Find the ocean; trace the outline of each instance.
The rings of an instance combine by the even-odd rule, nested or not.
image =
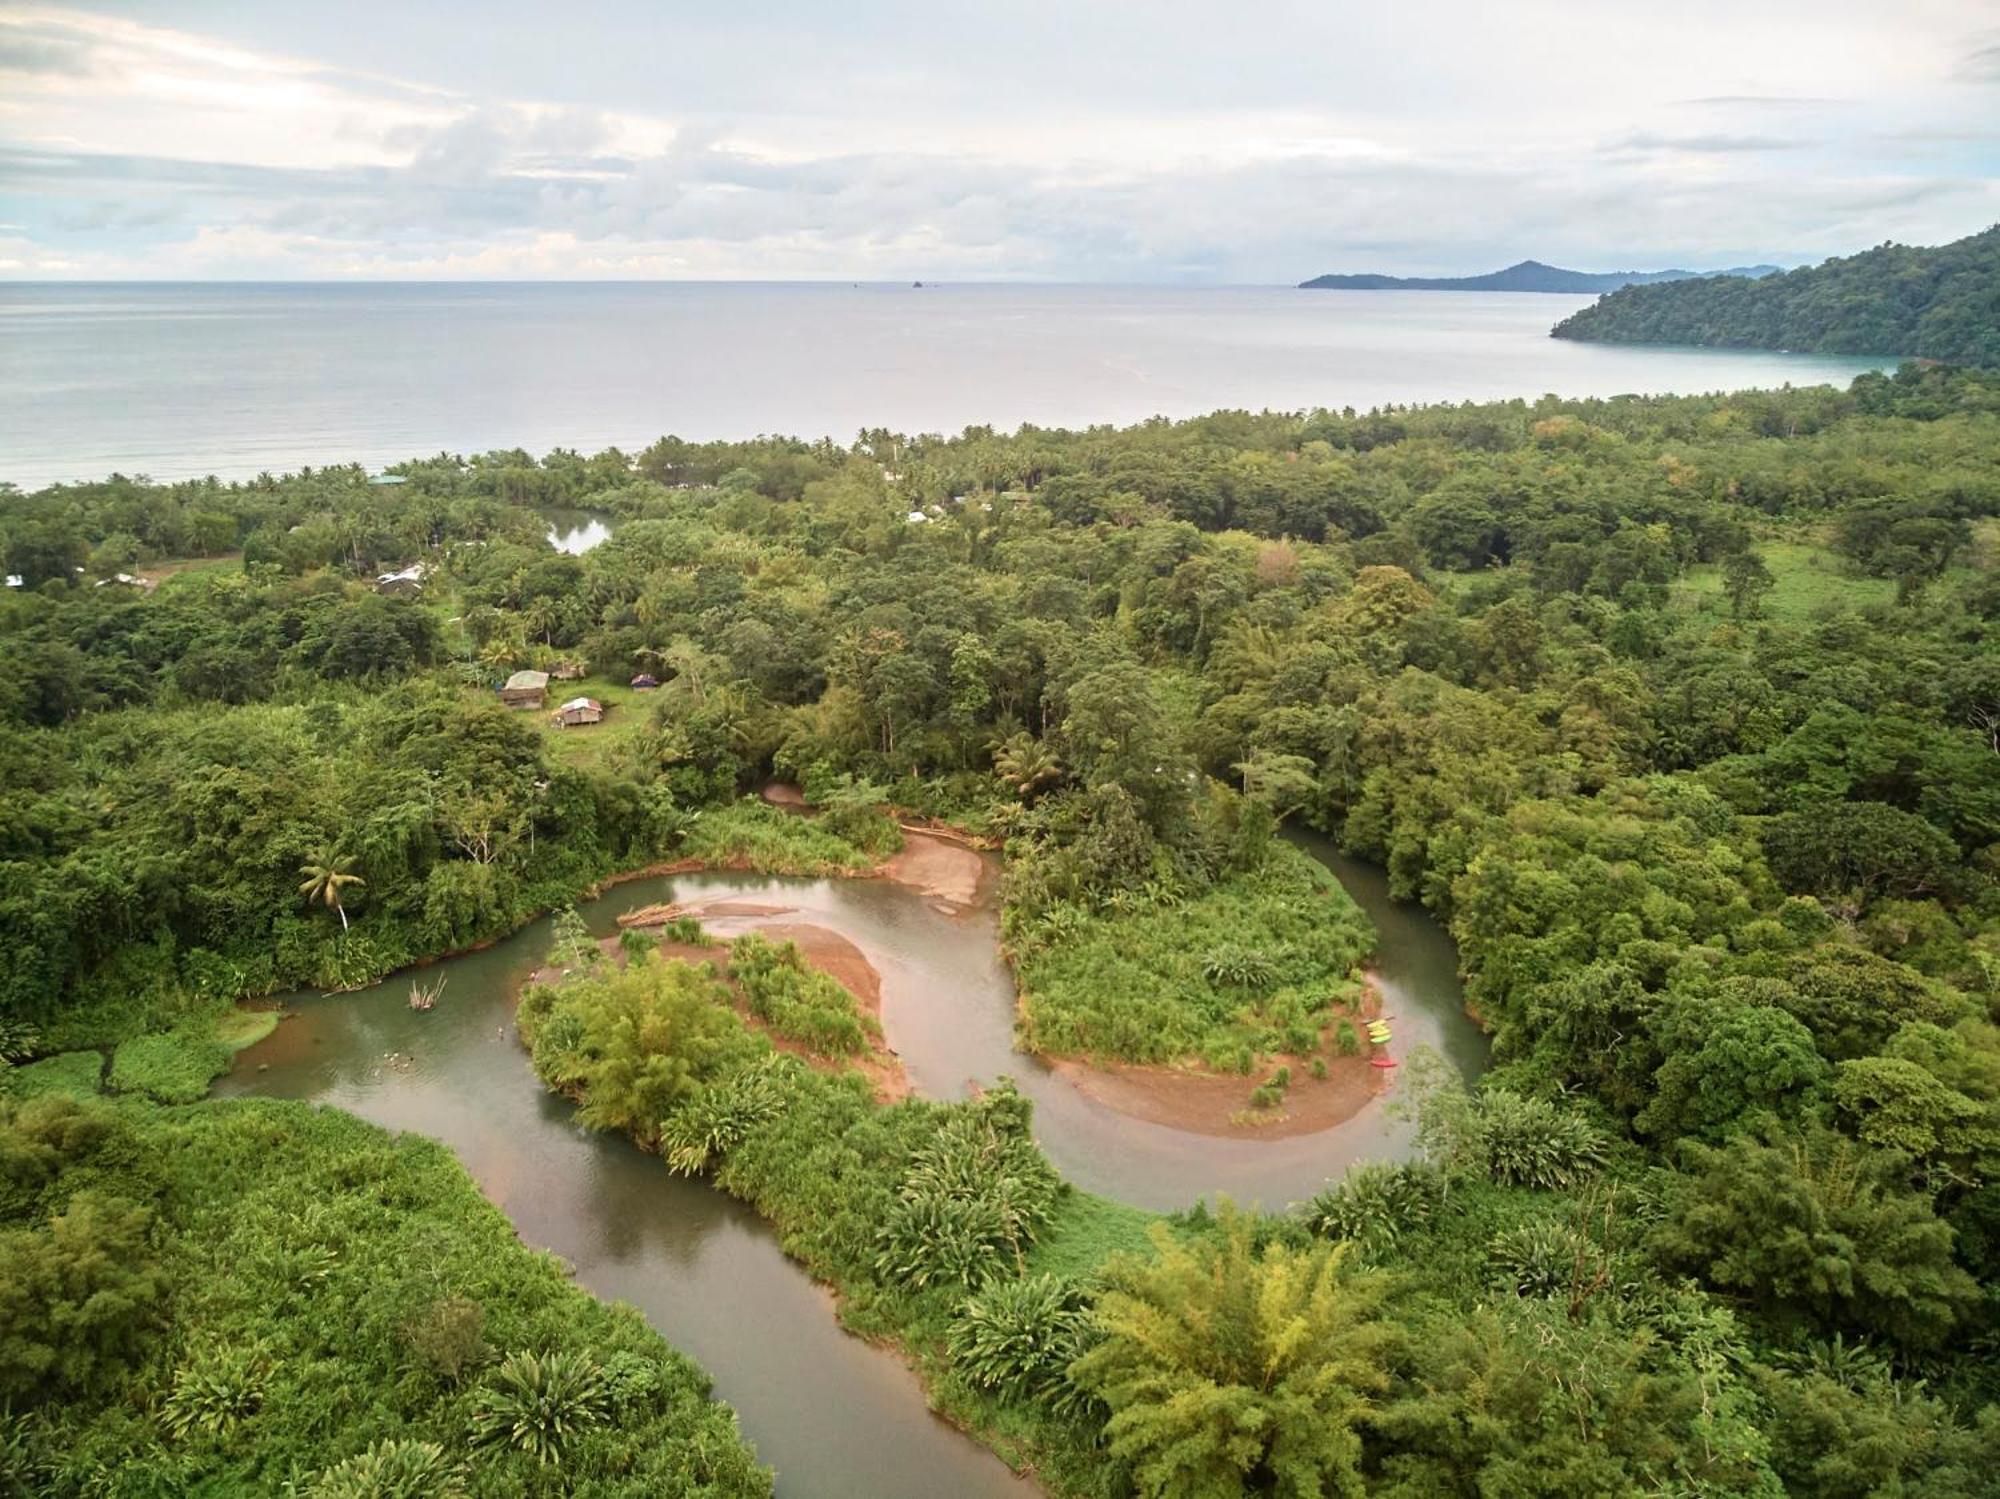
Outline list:
[[[1690,392],[1846,381],[1884,361],[1716,350],[1588,345],[1547,338],[1550,325],[1591,298],[1535,294],[1321,292],[1277,288],[791,283],[14,284],[0,284],[0,480],[28,489],[111,474],[239,478],[327,463],[381,464],[446,451],[641,448],[664,433],[699,440],[779,434],[850,441],[863,428],[953,433],[969,425],[1074,427],[1237,408],[1358,407],[1518,397]]]

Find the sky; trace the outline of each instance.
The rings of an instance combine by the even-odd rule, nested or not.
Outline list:
[[[998,0],[994,3],[662,0],[195,0],[55,6],[0,0],[0,277],[58,279],[925,279],[1287,284],[1324,271],[1478,272],[1530,257],[1587,270],[1805,263],[1883,242],[1942,243],[2000,222],[2000,0],[1413,0],[1393,7],[1336,0]]]

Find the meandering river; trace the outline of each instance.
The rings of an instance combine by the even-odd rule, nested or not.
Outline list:
[[[782,1254],[771,1231],[745,1206],[700,1182],[675,1177],[623,1138],[581,1131],[570,1104],[542,1090],[512,1032],[512,998],[548,950],[549,924],[544,920],[490,948],[426,970],[448,981],[434,1011],[410,1011],[407,976],[347,995],[298,997],[273,1037],[245,1053],[218,1092],[293,1098],[340,1107],[389,1128],[415,1131],[447,1143],[529,1244],[561,1255],[592,1294],[632,1302],[662,1334],[709,1370],[786,1497],[876,1495],[888,1499],[1027,1494],[1031,1489],[981,1446],[928,1412],[919,1383],[896,1355],[840,1331],[829,1294]],[[1053,1162],[1079,1186],[1143,1206],[1168,1209],[1217,1192],[1276,1208],[1308,1195],[1354,1160],[1405,1154],[1410,1127],[1378,1101],[1335,1129],[1281,1140],[1196,1135],[1134,1119],[1096,1102],[1012,1045],[1015,988],[997,949],[997,919],[989,902],[950,916],[906,888],[880,880],[799,880],[707,873],[628,882],[581,909],[594,931],[613,931],[617,914],[659,900],[743,896],[847,936],[880,973],[884,1033],[919,1092],[947,1098],[1006,1073],[1035,1101],[1036,1135]],[[1389,902],[1382,874],[1307,836],[1302,838],[1374,919],[1383,939],[1376,966],[1386,1011],[1396,1015],[1397,1050],[1429,1044],[1471,1075],[1485,1066],[1485,1040],[1464,1016],[1453,944],[1421,910]]]

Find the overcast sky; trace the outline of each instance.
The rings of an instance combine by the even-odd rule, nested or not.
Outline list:
[[[1325,270],[1480,271],[1530,256],[1588,270],[1801,262],[1882,242],[1941,243],[2000,221],[2000,0],[1412,0],[1409,4],[1028,0],[965,6],[885,0],[571,0],[193,0],[58,7],[0,1],[0,276],[163,278],[873,278],[1291,282]]]

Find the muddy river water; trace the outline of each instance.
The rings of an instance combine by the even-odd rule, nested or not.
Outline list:
[[[592,1294],[633,1303],[664,1336],[708,1369],[787,1499],[1023,1495],[1034,1491],[982,1447],[928,1412],[918,1381],[896,1356],[839,1330],[829,1294],[782,1254],[771,1232],[743,1205],[700,1182],[678,1178],[621,1138],[586,1133],[574,1123],[572,1105],[543,1091],[511,1031],[513,997],[549,948],[549,922],[540,921],[496,945],[425,970],[447,983],[434,1011],[409,1010],[407,976],[350,994],[289,1000],[291,1015],[267,1041],[244,1053],[217,1092],[293,1098],[339,1107],[384,1126],[421,1133],[449,1145],[530,1245],[561,1255]],[[947,1098],[1007,1074],[1033,1099],[1039,1143],[1070,1181],[1106,1196],[1162,1210],[1221,1193],[1276,1209],[1309,1195],[1353,1161],[1407,1154],[1410,1126],[1380,1099],[1333,1129],[1275,1140],[1189,1133],[1114,1111],[1013,1047],[1014,984],[999,954],[991,899],[949,915],[913,891],[882,880],[799,880],[707,872],[630,881],[580,909],[595,931],[612,932],[618,914],[658,901],[740,897],[844,934],[879,972],[884,1033],[918,1092]],[[1300,838],[1369,913],[1382,937],[1375,968],[1400,1052],[1428,1044],[1471,1076],[1485,1065],[1485,1040],[1464,1015],[1453,944],[1421,910],[1389,902],[1382,874],[1315,839]]]

